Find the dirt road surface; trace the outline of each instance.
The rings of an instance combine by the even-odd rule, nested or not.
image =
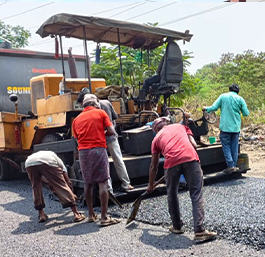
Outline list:
[[[265,178],[265,151],[245,151],[247,150],[243,151],[248,154],[249,158],[249,163],[251,170],[246,173],[245,176],[248,176],[260,178]]]

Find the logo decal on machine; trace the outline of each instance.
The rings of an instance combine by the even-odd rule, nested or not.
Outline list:
[[[20,86],[8,86],[7,89],[7,93],[10,94],[30,94],[30,87]]]
[[[57,70],[53,68],[49,69],[41,69],[33,68],[32,71],[32,73],[39,73],[44,74],[48,73],[53,74],[57,74]]]

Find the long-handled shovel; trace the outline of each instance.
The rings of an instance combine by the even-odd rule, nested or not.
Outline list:
[[[142,200],[148,193],[146,190],[145,192],[140,195],[134,202],[132,205],[130,212],[128,216],[126,225],[127,225],[132,222],[135,218],[137,214],[139,208]],[[159,180],[154,183],[154,188],[159,184],[163,182],[165,178],[165,176],[164,176],[159,179]]]

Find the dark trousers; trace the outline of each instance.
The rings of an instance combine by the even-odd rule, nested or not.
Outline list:
[[[33,192],[34,208],[37,210],[42,210],[45,206],[42,187],[42,176],[44,176],[53,188],[63,207],[64,208],[70,207],[76,204],[73,192],[71,190],[67,184],[63,176],[63,172],[61,168],[51,166],[44,164],[41,165],[31,166],[26,169],[30,180],[32,185]]]
[[[143,89],[145,93],[145,96],[149,94],[149,89],[151,85],[152,87],[152,84],[159,83],[160,81],[160,75],[155,75],[151,77],[146,79],[143,84],[142,90]],[[156,95],[154,101],[156,103],[158,103],[160,96],[161,95]]]
[[[153,85],[152,84],[161,82],[160,81],[160,75],[154,75],[154,76],[147,78],[143,84],[143,88],[145,91],[146,96],[149,92],[149,87]]]
[[[179,208],[178,192],[180,176],[183,174],[186,180],[192,203],[192,208],[194,223],[194,232],[196,233],[204,231],[204,224],[203,226],[204,218],[204,209],[202,189],[203,189],[203,175],[201,167],[199,161],[193,161],[191,162],[183,163],[175,166],[169,169],[165,169],[165,178],[167,190],[169,214],[170,214],[174,229],[180,229],[183,225]]]

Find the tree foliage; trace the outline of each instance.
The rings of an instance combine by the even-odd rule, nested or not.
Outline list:
[[[30,31],[25,29],[21,26],[16,26],[6,25],[4,22],[0,21],[0,34],[2,38],[7,40],[11,42],[13,46],[14,47],[19,48],[27,46],[29,44],[28,39],[29,39],[31,35]]]
[[[143,81],[146,72],[155,73],[156,68],[159,62],[163,55],[163,49],[159,48],[154,50],[155,52],[151,53],[151,60],[150,66],[148,66],[147,53],[136,50],[126,47],[121,46],[121,51],[122,67],[124,82],[125,85],[137,86],[141,82]],[[103,77],[108,85],[121,85],[120,62],[119,57],[118,46],[113,46],[108,47],[104,46],[101,49],[100,60],[100,64],[93,63],[91,66],[91,74],[95,77]],[[95,57],[96,53],[95,52],[91,55]]]

